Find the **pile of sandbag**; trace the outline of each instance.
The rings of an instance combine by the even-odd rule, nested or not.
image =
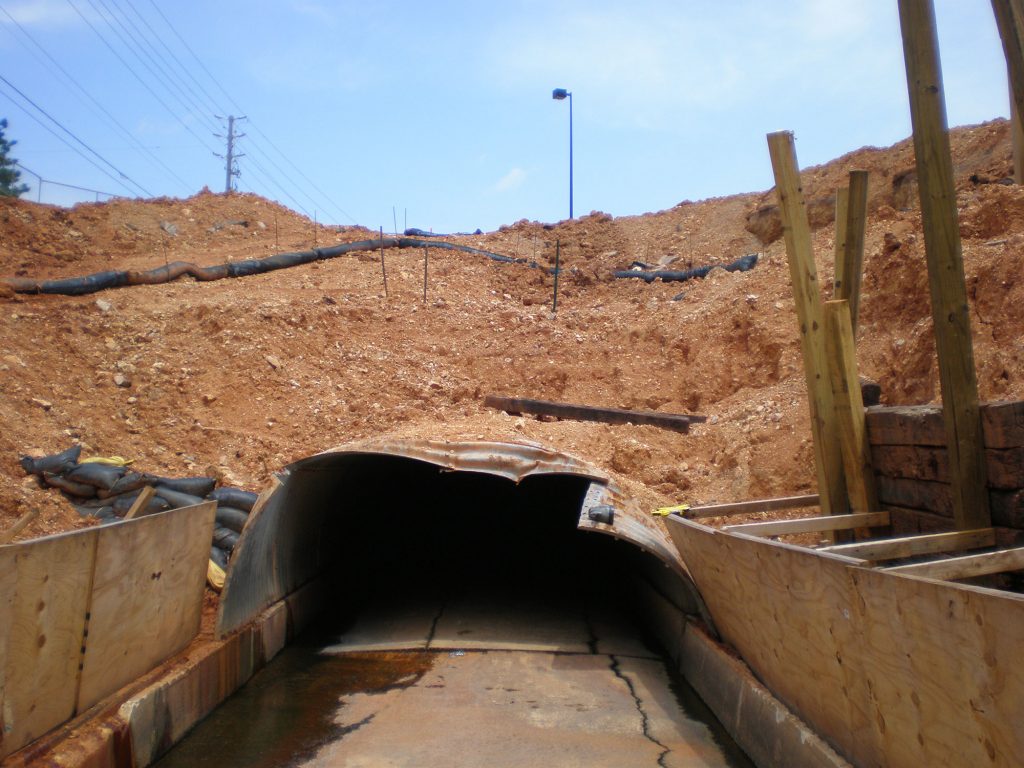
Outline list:
[[[136,512],[136,517],[210,501],[217,502],[215,525],[210,558],[221,569],[225,568],[257,497],[255,493],[227,486],[216,487],[216,477],[169,478],[133,470],[121,457],[80,459],[81,446],[75,446],[63,452],[39,458],[23,456],[19,462],[26,472],[39,478],[41,485],[59,489],[82,515],[98,518],[103,523],[115,522],[124,517],[145,487],[151,487],[154,493],[144,507]]]

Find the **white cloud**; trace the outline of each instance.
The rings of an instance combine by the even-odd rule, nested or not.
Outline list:
[[[81,18],[69,4],[60,0],[28,0],[23,2],[5,3],[4,7],[8,14],[18,23],[24,26],[41,27],[51,27],[77,22]],[[0,23],[4,23],[9,21],[6,16],[0,16]]]
[[[500,192],[510,191],[519,187],[524,183],[527,177],[527,172],[520,167],[514,167],[499,180],[495,186],[495,191]]]

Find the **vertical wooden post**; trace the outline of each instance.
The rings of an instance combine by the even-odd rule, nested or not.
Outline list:
[[[843,282],[846,241],[846,235],[849,199],[849,190],[846,186],[836,190],[834,233],[834,275],[833,294],[836,299],[844,292]]]
[[[1015,101],[1011,98],[1010,104],[1011,120],[1011,124],[1010,128],[1011,132],[1013,159],[1013,169],[1014,181],[1018,184],[1024,184],[1024,125],[1021,120],[1020,112],[1017,107]]]
[[[1010,92],[1011,129],[1013,141],[1014,165],[1015,180],[1019,183],[1024,183],[1024,128],[1021,124],[1021,114],[1024,114],[1024,0],[991,0],[1006,59]]]
[[[991,527],[977,385],[959,231],[953,171],[932,0],[898,0],[910,103],[935,336],[943,403],[955,524],[961,530]]]
[[[835,299],[848,300],[853,332],[855,336],[858,322],[863,267],[868,186],[868,171],[855,170],[850,172],[848,195],[847,220],[844,232],[844,256],[842,262],[843,276],[837,281],[842,290],[837,290]]]
[[[857,513],[877,511],[879,507],[869,446],[866,435],[864,406],[858,378],[855,341],[848,300],[825,301],[824,310],[828,341],[827,347],[830,378],[833,390],[842,455],[851,511]]]
[[[806,207],[802,192],[792,132],[778,132],[767,135],[774,174],[799,325],[808,393],[820,505],[823,514],[839,514],[847,512],[848,504],[842,466],[841,450],[836,425],[832,390],[829,378],[825,346],[826,342],[821,302]]]
[[[381,260],[383,280],[383,284],[386,298],[388,297],[388,289],[385,258],[384,249],[383,229],[381,225],[380,230],[380,244]]]

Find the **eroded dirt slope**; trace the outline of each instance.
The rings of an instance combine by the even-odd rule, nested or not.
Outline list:
[[[50,453],[80,441],[86,455],[125,454],[146,471],[177,475],[213,472],[247,488],[260,489],[272,471],[297,458],[337,444],[378,436],[525,438],[572,452],[612,473],[647,504],[728,500],[813,491],[814,471],[797,328],[772,191],[692,203],[644,216],[616,218],[597,213],[550,227],[525,220],[485,235],[452,238],[460,242],[553,265],[555,242],[560,242],[563,268],[557,317],[550,312],[552,278],[541,270],[434,250],[429,254],[428,301],[423,303],[423,252],[391,250],[385,254],[390,296],[384,297],[379,254],[361,254],[245,279],[119,289],[81,298],[0,294],[0,526],[6,527],[32,506],[43,510],[23,538],[86,524],[55,491],[40,490],[18,467],[19,453]],[[108,269],[148,269],[179,258],[207,264],[369,237],[374,233],[358,228],[324,230],[283,207],[253,196],[200,194],[186,200],[119,201],[61,209],[0,199],[0,276],[64,277]],[[821,283],[830,294],[833,263],[832,195],[852,167],[873,172],[859,343],[861,373],[880,382],[885,403],[920,403],[938,399],[938,386],[911,146],[907,141],[888,149],[862,149],[804,173]],[[997,121],[953,132],[959,205],[981,396],[986,399],[1024,398],[1024,189],[996,183],[1011,172],[1007,123]],[[683,436],[654,428],[540,421],[483,410],[480,400],[487,393],[709,415],[711,420]],[[637,260],[677,268],[730,261],[751,251],[763,253],[756,269],[746,273],[712,272],[705,280],[668,284],[612,279],[610,273]]]

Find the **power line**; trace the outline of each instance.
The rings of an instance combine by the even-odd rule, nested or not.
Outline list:
[[[166,92],[182,106],[187,114],[191,114],[201,120],[213,117],[206,114],[203,108],[198,106],[186,93],[163,72],[161,67],[127,29],[121,21],[109,8],[104,0],[96,0],[104,7],[102,12],[93,0],[85,0],[89,5],[106,23],[109,28],[125,47],[153,77]]]
[[[161,10],[154,0],[149,0],[150,4],[178,40],[219,90],[238,111],[244,111],[202,61],[191,47]],[[354,223],[358,223],[353,217],[338,205],[294,164],[287,157],[254,122],[250,121],[250,127],[270,145],[282,158],[291,167],[330,204],[330,206]],[[261,153],[267,158],[268,162],[272,162],[266,153]]]
[[[93,31],[122,64],[175,120],[204,147],[211,152],[215,151],[166,103],[119,53],[114,48],[105,37],[80,10],[75,4],[73,0],[67,0],[68,3]]]
[[[122,178],[128,181],[139,189],[147,196],[152,197],[152,193],[106,159],[41,107],[4,77],[0,74],[0,80],[38,111],[46,117],[85,149],[113,170]]]
[[[123,182],[93,160],[83,153],[77,148],[26,108],[19,104],[12,97],[12,102],[30,118],[41,126],[41,127],[67,146],[102,173],[121,186],[131,194],[135,195],[135,192]]]
[[[139,152],[148,157],[168,174],[181,184],[185,189],[190,191],[192,187],[180,177],[177,173],[146,147],[126,128],[45,49],[4,7],[0,6],[0,10],[17,29],[28,40],[45,56],[46,60],[40,58],[38,53],[30,47],[22,39],[18,40],[32,55],[54,74],[54,66],[65,79],[78,89],[80,99],[84,96],[91,102],[93,111],[99,110],[106,118],[108,123],[118,131],[130,142],[134,144]]]

